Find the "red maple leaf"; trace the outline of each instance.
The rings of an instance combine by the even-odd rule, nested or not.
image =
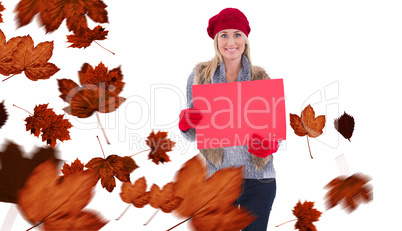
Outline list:
[[[6,38],[2,31],[0,31],[0,74],[8,76],[12,74],[9,78],[17,74],[24,72],[27,78],[33,81],[36,81],[40,79],[47,79],[60,70],[55,64],[48,62],[53,53],[53,42],[42,42],[35,46],[33,40],[29,35],[21,37],[12,38],[6,43]]]
[[[5,10],[5,8],[1,3],[0,1],[0,12],[1,12]],[[0,13],[0,23],[3,23],[2,14]]]
[[[302,203],[299,201],[294,208],[293,213],[297,218],[297,221],[295,225],[295,228],[300,230],[301,231],[318,231],[313,223],[313,222],[318,221],[320,216],[323,213],[313,208],[314,204],[314,202],[310,202],[306,201]]]
[[[371,201],[373,199],[372,188],[368,183],[372,178],[360,173],[356,173],[348,177],[342,176],[337,177],[327,184],[325,187],[330,189],[326,195],[325,194],[325,199],[328,207],[331,208],[338,204],[342,204],[347,210],[347,212],[351,212],[355,210],[360,203],[367,202]]]
[[[40,133],[42,133],[42,141],[46,141],[51,147],[55,147],[57,138],[59,141],[70,140],[70,137],[68,129],[72,127],[72,125],[67,119],[63,119],[64,115],[56,115],[53,109],[47,108],[48,104],[43,104],[35,107],[33,115],[28,117],[24,120],[28,123],[26,123],[26,130],[29,131],[36,136],[39,137]]]
[[[77,173],[83,171],[84,165],[78,158],[73,162],[72,161],[71,166],[66,163],[64,163],[63,168],[62,167],[61,171],[65,177],[69,175]]]
[[[79,48],[85,48],[91,45],[91,43],[95,41],[96,42],[95,40],[104,40],[108,34],[108,31],[104,30],[106,29],[104,28],[99,25],[92,29],[92,30],[88,28],[84,30],[86,31],[81,35],[75,35],[77,34],[67,35],[67,42],[73,43],[68,47]]]
[[[35,15],[39,14],[38,20],[40,24],[44,25],[47,32],[52,32],[59,28],[62,22],[66,19],[66,24],[69,30],[74,32],[75,34],[82,35],[88,27],[86,17],[87,16],[97,23],[107,23],[108,21],[107,11],[104,9],[108,6],[101,0],[72,1],[70,0],[20,0],[16,7],[17,16],[16,18],[18,27],[24,26],[31,22]]]
[[[109,155],[106,159],[102,158],[94,158],[89,161],[85,166],[87,168],[95,172],[97,180],[101,179],[101,184],[107,191],[112,192],[115,187],[116,187],[116,183],[114,177],[118,178],[122,182],[130,182],[130,173],[138,167],[135,162],[132,158],[127,156],[125,157],[121,157],[117,155]]]
[[[79,72],[79,77],[81,86],[69,79],[58,79],[59,90],[61,93],[60,98],[71,105],[63,109],[67,112],[67,113],[81,118],[87,118],[97,111],[104,113],[115,111],[126,99],[117,95],[122,91],[125,84],[122,80],[123,78],[120,67],[109,70],[102,62],[95,68],[85,62]]]
[[[163,132],[159,131],[155,134],[153,130],[147,138],[146,143],[151,149],[148,156],[154,163],[159,164],[159,162],[164,163],[170,161],[170,157],[165,153],[173,150],[172,149],[176,143],[166,138],[168,132]]]

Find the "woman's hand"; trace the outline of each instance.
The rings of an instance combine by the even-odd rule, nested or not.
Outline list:
[[[195,125],[199,123],[202,118],[201,112],[199,110],[191,108],[186,109],[182,110],[179,116],[179,129],[184,132],[185,132],[191,128],[195,128]]]
[[[249,152],[259,157],[265,158],[270,155],[276,152],[277,151],[279,146],[278,141],[271,142],[271,141],[258,135],[259,134],[253,134],[252,137],[249,142],[248,149]]]

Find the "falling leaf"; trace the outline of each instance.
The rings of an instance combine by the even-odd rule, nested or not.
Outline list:
[[[23,37],[16,37],[12,38],[7,42],[6,43],[6,38],[3,32],[0,29],[0,74],[7,76],[13,73],[17,72],[17,69],[12,61],[12,56],[13,52],[17,49],[17,46],[20,42]]]
[[[101,61],[94,69],[89,63],[84,63],[79,72],[78,73],[81,86],[88,85],[94,85],[103,88],[106,93],[112,96],[116,96],[121,93],[125,84],[123,81],[123,77],[120,66],[111,70],[109,70]]]
[[[222,209],[218,211],[210,213],[207,213],[202,216],[197,216],[197,219],[193,219],[192,226],[195,230],[206,231],[219,231],[238,230],[249,225],[255,218],[251,216],[246,218],[245,215],[250,213],[244,208],[238,208],[234,206],[230,206],[225,209]]]
[[[251,213],[246,210],[240,210],[236,211],[233,217],[229,218],[227,214],[232,213],[234,209],[239,209],[233,204],[239,196],[242,191],[243,175],[243,168],[228,168],[222,169],[214,173],[210,178],[206,179],[206,168],[199,155],[197,155],[185,163],[183,167],[178,172],[175,179],[175,195],[183,199],[181,205],[173,212],[181,217],[191,217],[191,222],[196,225],[198,230],[224,230],[226,224],[230,223],[231,230],[238,230],[242,229],[251,223],[255,218]],[[227,223],[220,223],[221,220],[225,220]],[[212,229],[209,223],[214,224]],[[202,222],[207,220],[209,222]]]
[[[321,216],[322,212],[318,211],[317,209],[313,208],[314,204],[314,202],[310,202],[306,201],[303,203],[299,201],[296,205],[293,210],[293,214],[297,217],[297,221],[295,225],[295,229],[299,229],[299,231],[317,231],[317,230],[313,222],[318,221],[320,216]]]
[[[0,1],[0,12],[1,12],[5,10],[5,8],[1,3]],[[0,23],[3,23],[2,14],[0,13]]]
[[[117,155],[109,155],[106,159],[100,158],[94,158],[89,161],[85,166],[87,168],[95,172],[97,180],[101,179],[101,184],[107,191],[112,192],[116,185],[114,177],[115,177],[122,182],[130,182],[130,173],[138,167],[135,162],[131,157],[121,157]]]
[[[102,23],[107,23],[108,21],[107,11],[104,9],[108,6],[103,1],[99,0],[76,1],[64,0],[20,0],[15,9],[17,14],[16,16],[17,26],[20,27],[26,25],[31,22],[35,15],[39,14],[38,20],[40,24],[45,26],[46,32],[51,32],[57,30],[65,18],[68,29],[78,35],[82,35],[88,27],[86,17],[87,16],[95,22]]]
[[[86,118],[90,116],[95,112],[98,111],[102,113],[108,113],[116,110],[126,99],[117,95],[122,91],[125,83],[121,81],[123,77],[119,66],[109,71],[102,62],[94,69],[89,64],[85,63],[79,72],[79,78],[82,86],[80,86],[70,79],[58,79],[59,90],[61,93],[60,98],[71,105],[63,109],[64,111],[69,114],[82,118]]]
[[[66,163],[64,163],[63,168],[62,167],[61,171],[65,177],[69,175],[77,173],[83,171],[84,165],[78,158],[73,162],[72,161],[71,166]]]
[[[96,40],[104,40],[108,34],[108,32],[104,28],[99,25],[92,29],[87,28],[82,36],[79,36],[75,34],[71,35],[67,35],[67,42],[73,43],[68,47],[79,48],[85,48],[91,45],[92,42]]]
[[[4,105],[4,99],[0,104],[0,128],[4,125],[8,118],[8,114]]]
[[[169,132],[163,132],[159,131],[155,134],[153,130],[147,138],[146,143],[151,149],[148,156],[153,162],[157,164],[162,163],[169,162],[170,160],[169,156],[165,153],[171,151],[175,144],[175,142],[171,141],[172,140],[166,138],[168,133]]]
[[[359,204],[366,202],[367,203],[373,199],[372,186],[367,184],[372,178],[360,173],[356,173],[348,177],[344,176],[340,176],[334,179],[323,188],[330,188],[325,197],[326,202],[329,209],[337,205],[338,204],[342,204],[344,208],[346,208],[347,212],[353,212],[357,208]]]
[[[51,57],[53,53],[53,42],[45,42],[39,43],[35,48],[32,38],[28,35],[29,36],[22,37],[15,50],[12,54],[12,67],[13,71],[9,74],[18,74],[24,72],[27,78],[33,81],[36,81],[40,79],[48,79],[53,75],[60,70],[55,64],[48,62]]]
[[[323,129],[325,125],[325,117],[326,116],[322,115],[315,117],[315,113],[313,109],[309,104],[302,112],[300,118],[299,116],[294,114],[290,114],[290,124],[291,126],[294,130],[295,134],[299,136],[303,136],[307,135],[310,137],[315,138],[322,134],[323,133]]]
[[[28,123],[26,123],[26,130],[29,131],[36,136],[39,137],[39,134],[42,133],[42,141],[46,141],[51,147],[55,147],[57,138],[59,141],[70,140],[70,137],[68,129],[72,127],[72,125],[67,119],[63,119],[64,115],[59,115],[55,114],[53,110],[49,108],[47,108],[48,104],[43,104],[35,106],[33,115],[28,117],[24,120]]]
[[[183,199],[179,197],[175,196],[175,192],[174,185],[173,183],[168,183],[161,190],[158,185],[154,184],[152,186],[150,192],[150,200],[149,202],[151,206],[157,209],[159,209],[160,208],[163,212],[168,213],[172,212],[172,210],[176,209],[181,203]]]
[[[146,182],[145,177],[140,177],[142,178],[137,179],[135,183],[131,185],[131,182],[123,182],[120,195],[121,199],[126,203],[132,203],[135,207],[140,208],[144,207],[145,205],[149,203],[150,197],[150,192],[146,192],[147,185]]]
[[[315,117],[315,113],[313,109],[309,104],[308,106],[306,106],[302,112],[300,118],[298,115],[290,113],[290,124],[294,131],[296,135],[300,136],[304,136],[307,135],[307,140],[308,142],[308,137],[315,138],[322,134],[323,133],[323,129],[325,125],[325,117],[326,116],[322,115]],[[313,158],[311,154],[310,145],[309,148],[311,158]]]
[[[50,161],[46,161],[40,165],[34,170],[22,189],[18,193],[18,197],[17,204],[24,218],[32,224],[37,225],[38,223],[43,224],[45,229],[55,228],[64,230],[67,227],[81,228],[88,227],[103,227],[106,223],[103,219],[93,213],[82,210],[89,202],[93,195],[92,191],[96,182],[93,179],[93,173],[87,172],[82,172],[71,175],[60,180],[56,165]],[[84,217],[88,218],[88,216],[93,219],[83,219]]]
[[[0,153],[0,161],[1,165],[0,176],[0,201],[4,202],[17,203],[17,194],[18,190],[22,188],[27,180],[29,176],[36,167],[44,162],[49,159],[57,161],[57,156],[53,148],[40,148],[33,153],[31,158],[25,158],[21,152],[21,148],[13,142],[7,141],[5,145],[6,147],[4,151]]]
[[[335,128],[344,138],[349,140],[350,142],[350,139],[352,136],[354,129],[355,122],[353,117],[348,114],[345,111],[344,114],[338,118],[334,120],[334,124]]]

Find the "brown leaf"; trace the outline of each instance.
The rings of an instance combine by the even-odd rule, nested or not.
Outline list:
[[[243,176],[243,172],[242,168],[227,168],[217,171],[208,179],[206,179],[206,171],[205,166],[200,159],[201,157],[197,155],[185,163],[183,167],[177,173],[175,181],[175,195],[184,199],[181,204],[174,212],[183,217],[192,217],[191,221],[197,225],[197,230],[223,230],[226,224],[231,222],[235,225],[237,230],[244,228],[255,219],[250,213],[244,210],[238,211],[234,217],[229,218],[227,214],[233,211],[232,205],[239,196],[242,190]],[[204,221],[208,219],[210,223],[215,224],[213,229]],[[226,223],[220,223],[220,220],[231,219],[231,221]],[[201,222],[196,220],[201,218]],[[207,216],[213,220],[204,217]]]
[[[12,61],[12,56],[13,52],[17,49],[17,45],[18,45],[23,37],[17,37],[11,38],[6,44],[6,38],[3,32],[0,29],[0,74],[7,76],[13,73],[17,73],[17,68]]]
[[[13,69],[16,70],[9,74],[18,74],[24,72],[27,78],[31,80],[36,81],[40,79],[47,79],[60,70],[55,64],[48,62],[52,55],[53,51],[53,42],[44,42],[40,43],[35,47],[32,39],[29,35],[22,38],[12,55]]]
[[[315,138],[322,134],[323,133],[323,129],[325,125],[325,117],[326,116],[322,115],[315,117],[315,113],[313,109],[309,104],[302,112],[300,117],[294,114],[290,114],[290,124],[291,126],[294,130],[295,134],[299,136],[303,136],[307,135],[310,137]]]
[[[344,138],[349,140],[350,142],[350,139],[352,136],[354,129],[355,122],[353,117],[348,114],[345,111],[344,114],[338,118],[334,120],[334,124],[335,128]]]
[[[5,10],[5,8],[1,3],[0,1],[0,12],[1,12]],[[3,23],[2,14],[0,13],[0,23]]]
[[[125,98],[117,96],[122,90],[125,84],[122,80],[123,77],[119,66],[109,71],[102,62],[95,68],[86,63],[84,64],[79,72],[79,76],[82,87],[81,87],[73,81],[69,79],[58,79],[59,90],[61,93],[60,98],[71,105],[63,109],[64,111],[69,114],[82,118],[86,118],[92,115],[96,111],[103,113],[108,113],[116,110],[125,100]]]
[[[149,203],[150,197],[150,192],[146,192],[146,190],[147,186],[145,177],[141,177],[135,181],[133,185],[131,182],[123,182],[120,195],[121,199],[126,203],[132,203],[135,207],[140,208],[144,207],[145,205]]]
[[[86,17],[87,16],[97,23],[108,23],[107,11],[105,9],[107,6],[100,0],[75,1],[65,0],[20,0],[15,9],[17,16],[16,18],[18,27],[23,26],[31,22],[35,15],[39,14],[38,20],[40,24],[45,26],[46,32],[52,32],[59,28],[62,22],[66,19],[66,24],[69,30],[74,32],[75,34],[82,35],[88,27]]]
[[[294,131],[296,135],[300,136],[304,136],[307,135],[307,143],[308,141],[308,137],[316,138],[317,137],[323,133],[323,129],[325,125],[325,117],[326,116],[322,115],[315,117],[315,113],[313,109],[309,104],[308,106],[306,106],[302,112],[300,118],[298,115],[290,113],[290,124]],[[308,144],[310,155],[312,159],[313,157],[311,153],[309,142]]]
[[[149,159],[152,159],[153,162],[157,164],[161,163],[170,162],[170,157],[165,153],[171,151],[175,144],[175,142],[171,141],[172,140],[166,138],[168,133],[169,132],[163,132],[159,131],[155,134],[153,130],[147,138],[146,143],[151,149],[148,156]]]
[[[29,131],[36,136],[39,137],[39,134],[42,133],[42,141],[46,141],[51,147],[55,147],[57,138],[59,141],[70,140],[70,137],[68,129],[72,127],[72,125],[67,119],[63,119],[64,115],[56,115],[53,109],[47,108],[48,104],[42,104],[34,107],[34,115],[29,116],[25,119],[26,123],[26,130]]]
[[[73,43],[68,47],[79,48],[85,48],[91,45],[92,42],[96,40],[104,40],[108,34],[108,32],[104,28],[99,25],[92,29],[92,30],[88,28],[84,30],[86,31],[80,36],[75,34],[71,35],[67,35],[67,42]]]
[[[107,191],[112,192],[116,185],[114,177],[115,177],[122,182],[130,182],[130,173],[138,167],[135,162],[131,157],[122,157],[115,155],[109,155],[106,159],[100,158],[94,158],[89,161],[85,166],[87,168],[95,172],[97,180],[101,179],[101,184]]]
[[[61,182],[60,180],[56,165],[52,161],[47,161],[35,168],[25,185],[18,193],[18,199],[17,203],[24,218],[33,224],[42,223],[46,227],[62,227],[75,226],[75,221],[78,216],[85,215],[82,210],[89,202],[93,195],[92,190],[94,186],[93,174],[89,172],[82,172],[65,177]],[[94,223],[105,225],[105,222],[100,222],[99,219],[89,219],[87,224],[78,227],[90,226]]]
[[[105,92],[111,96],[116,96],[121,93],[125,84],[123,81],[123,77],[120,66],[109,71],[107,67],[101,62],[94,68],[89,64],[85,62],[78,73],[81,86],[90,85],[94,85],[102,88]]]
[[[231,206],[224,209],[222,209],[215,212],[210,213],[206,213],[201,216],[197,216],[197,219],[193,219],[192,225],[195,230],[210,231],[221,231],[236,230],[240,230],[245,227],[249,225],[256,217],[249,212],[249,211],[244,208],[239,208],[236,206]]]
[[[347,212],[353,212],[357,208],[359,204],[366,202],[366,203],[370,202],[373,198],[372,190],[372,186],[367,184],[372,178],[360,173],[356,173],[348,177],[344,176],[340,176],[334,179],[325,186],[325,188],[329,188],[329,190],[325,196],[326,204],[329,209],[341,203],[345,209],[346,208]]]
[[[295,229],[299,229],[301,231],[318,231],[313,223],[313,222],[318,221],[320,216],[323,213],[313,208],[314,204],[314,202],[310,202],[306,201],[303,203],[299,201],[294,208],[293,213],[297,218],[297,221],[295,225]]]
[[[183,199],[179,197],[175,196],[175,192],[174,185],[173,183],[168,183],[160,190],[159,186],[155,184],[151,186],[150,195],[150,200],[149,202],[151,206],[157,209],[159,209],[160,208],[163,212],[168,213],[172,212],[172,210],[176,209],[181,203]]]
[[[0,104],[0,128],[4,125],[8,118],[8,114],[4,105],[4,99]]]
[[[44,229],[47,230],[100,230],[103,226],[107,224],[108,222],[100,216],[98,212],[93,211],[89,210],[83,210],[76,214],[72,215],[68,215],[54,221],[50,222],[44,224]]]
[[[13,142],[7,141],[5,145],[6,147],[4,151],[0,153],[0,161],[1,165],[0,176],[0,201],[4,202],[17,203],[17,191],[23,187],[29,176],[36,167],[44,162],[49,159],[57,161],[57,156],[53,148],[40,148],[33,152],[31,159],[23,157],[20,147]]]
[[[71,166],[66,163],[64,163],[63,168],[62,167],[61,171],[65,177],[69,175],[77,173],[83,171],[84,165],[78,158],[73,162],[72,161]]]

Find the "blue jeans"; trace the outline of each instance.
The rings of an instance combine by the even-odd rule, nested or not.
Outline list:
[[[233,203],[236,205],[240,205],[240,207],[245,207],[252,213],[258,217],[250,224],[245,228],[244,227],[243,231],[266,231],[267,229],[269,216],[276,193],[276,182],[275,178],[267,178],[263,179],[245,179],[243,185],[243,191],[239,198]]]

